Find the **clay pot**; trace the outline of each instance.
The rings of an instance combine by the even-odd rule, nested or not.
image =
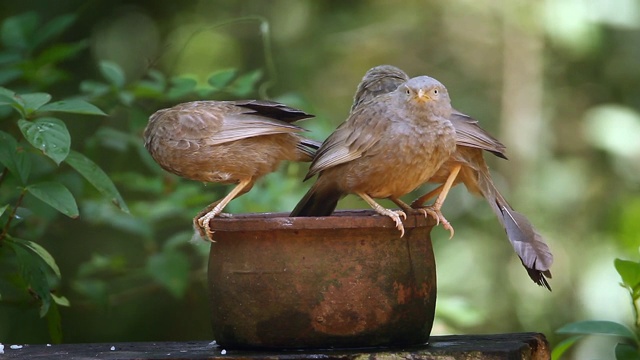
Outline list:
[[[404,222],[406,232],[403,238],[390,219],[368,211],[339,211],[331,217],[291,218],[284,214],[249,214],[213,219],[210,225],[215,232],[209,259],[209,283],[212,327],[215,341],[225,348],[338,348],[417,345],[428,341],[434,318],[436,295],[436,272],[430,234],[434,222],[419,215],[410,216]]]

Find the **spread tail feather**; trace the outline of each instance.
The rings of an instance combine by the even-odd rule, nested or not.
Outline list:
[[[495,187],[488,175],[480,170],[479,187],[483,196],[488,202],[504,229],[515,251],[520,258],[523,265],[526,269],[531,279],[537,284],[551,290],[551,288],[547,281],[547,278],[552,278],[550,268],[553,262],[553,256],[549,248],[541,234],[536,230],[528,219],[522,214],[513,209]]]

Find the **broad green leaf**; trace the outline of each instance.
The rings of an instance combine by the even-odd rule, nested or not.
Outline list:
[[[19,148],[17,141],[9,134],[2,131],[0,131],[0,164],[4,165],[10,172],[20,180],[23,185],[26,185],[31,169],[31,160],[27,153],[23,149]]]
[[[76,218],[79,214],[76,202],[72,194],[65,186],[60,183],[54,182],[44,182],[31,185],[26,188],[29,193],[51,206],[60,212],[72,218]]]
[[[567,334],[596,335],[594,334],[619,336],[633,341],[637,341],[636,335],[624,325],[615,322],[607,321],[581,321],[568,324],[555,331],[558,333]]]
[[[191,93],[195,89],[197,85],[197,81],[193,78],[181,76],[182,77],[175,77],[170,80],[171,85],[167,94],[168,97],[173,98],[177,98],[182,97]]]
[[[31,93],[29,94],[24,94],[18,95],[23,99],[24,103],[25,110],[28,115],[34,112],[44,105],[48,103],[51,99],[51,95],[47,93]]]
[[[168,291],[177,298],[182,297],[188,286],[190,265],[185,255],[179,252],[173,251],[168,251],[152,255],[148,260],[147,265],[147,272],[155,281],[167,288]]]
[[[614,264],[617,271],[620,275],[624,284],[631,289],[635,289],[636,287],[640,286],[640,263],[636,262],[619,259],[615,259]]]
[[[73,168],[92,184],[97,190],[124,212],[129,213],[129,210],[124,200],[111,180],[105,172],[95,163],[85,156],[75,151],[71,151],[65,160],[65,162]]]
[[[0,29],[0,33],[3,44],[8,48],[28,49],[30,46],[31,38],[37,27],[39,20],[37,13],[32,11],[8,18],[4,20]]]
[[[14,238],[13,240],[28,248],[39,256],[53,271],[58,278],[61,278],[60,270],[54,259],[50,253],[40,245],[36,243],[31,241]]]
[[[577,336],[573,336],[566,339],[561,342],[554,347],[551,354],[551,360],[559,360],[564,353],[575,344],[576,341],[584,337],[583,335],[579,335]]]
[[[99,68],[102,74],[107,81],[111,84],[118,88],[122,88],[125,83],[125,76],[123,71],[119,65],[114,62],[104,60],[99,63]]]
[[[229,91],[238,96],[245,96],[249,94],[255,90],[256,84],[258,80],[262,77],[262,70],[258,69],[243,75],[236,79],[229,87]]]
[[[22,243],[11,238],[7,238],[5,242],[11,247],[16,255],[23,279],[32,291],[37,295],[41,302],[40,313],[43,317],[47,312],[51,303],[51,288],[47,277],[50,270],[47,265],[39,255],[33,252],[31,248],[25,246]]]
[[[640,360],[640,350],[636,347],[632,345],[623,343],[618,343],[615,348],[615,354],[616,360]]]
[[[51,303],[50,310],[46,313],[49,334],[52,343],[57,344],[62,343],[62,329],[60,312],[59,311],[57,301]],[[56,299],[54,296],[54,300]]]
[[[29,121],[22,119],[18,120],[18,125],[26,140],[33,146],[41,151],[59,165],[67,156],[70,150],[71,138],[65,124],[60,119],[48,117],[43,117],[33,121]]]
[[[39,111],[43,112],[45,111],[70,113],[90,115],[106,115],[104,112],[94,105],[90,103],[83,100],[75,99],[71,99],[69,100],[64,100],[50,103],[41,107]]]
[[[213,73],[208,79],[208,83],[212,86],[217,89],[222,89],[229,84],[230,81],[235,77],[237,73],[237,69],[228,69]]]
[[[36,47],[44,43],[49,40],[51,40],[62,33],[66,30],[75,22],[76,18],[76,14],[64,14],[66,15],[59,16],[46,23],[45,25],[40,27],[34,35],[32,47]]]

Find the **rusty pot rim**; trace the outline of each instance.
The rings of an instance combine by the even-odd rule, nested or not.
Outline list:
[[[261,231],[268,230],[335,229],[339,228],[346,229],[369,228],[396,229],[394,222],[389,217],[380,215],[372,210],[337,210],[331,216],[317,217],[289,217],[289,212],[267,213],[256,213],[234,214],[229,217],[216,217],[210,220],[210,226],[213,231]],[[407,215],[407,219],[403,221],[404,229],[410,229],[420,227],[435,226],[435,221],[432,217],[426,218],[420,214]]]

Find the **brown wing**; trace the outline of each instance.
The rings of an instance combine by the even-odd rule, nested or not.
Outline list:
[[[371,102],[351,113],[347,120],[340,125],[324,142],[318,151],[311,165],[305,180],[322,171],[328,168],[351,161],[367,154],[365,153],[371,152],[383,135],[387,133],[387,129],[391,122],[380,118],[380,114],[383,113],[385,100],[388,95],[381,95],[376,101]],[[364,128],[368,131],[359,131]]]
[[[306,130],[275,118],[276,115],[283,115],[277,111],[260,111],[237,105],[233,102],[205,101],[199,101],[181,104],[168,109],[160,110],[151,116],[148,131],[162,137],[164,142],[169,146],[182,149],[192,147],[217,145],[246,138],[264,135],[283,133],[298,133]],[[289,109],[296,110],[277,103],[268,103],[275,104],[273,108]],[[261,102],[262,109],[266,108],[266,102]],[[291,119],[293,115],[284,115],[286,119]]]
[[[500,142],[479,126],[478,121],[469,116],[454,109],[450,119],[456,130],[456,139],[457,145],[476,148],[488,151],[501,158],[507,159],[505,152],[507,148]]]

